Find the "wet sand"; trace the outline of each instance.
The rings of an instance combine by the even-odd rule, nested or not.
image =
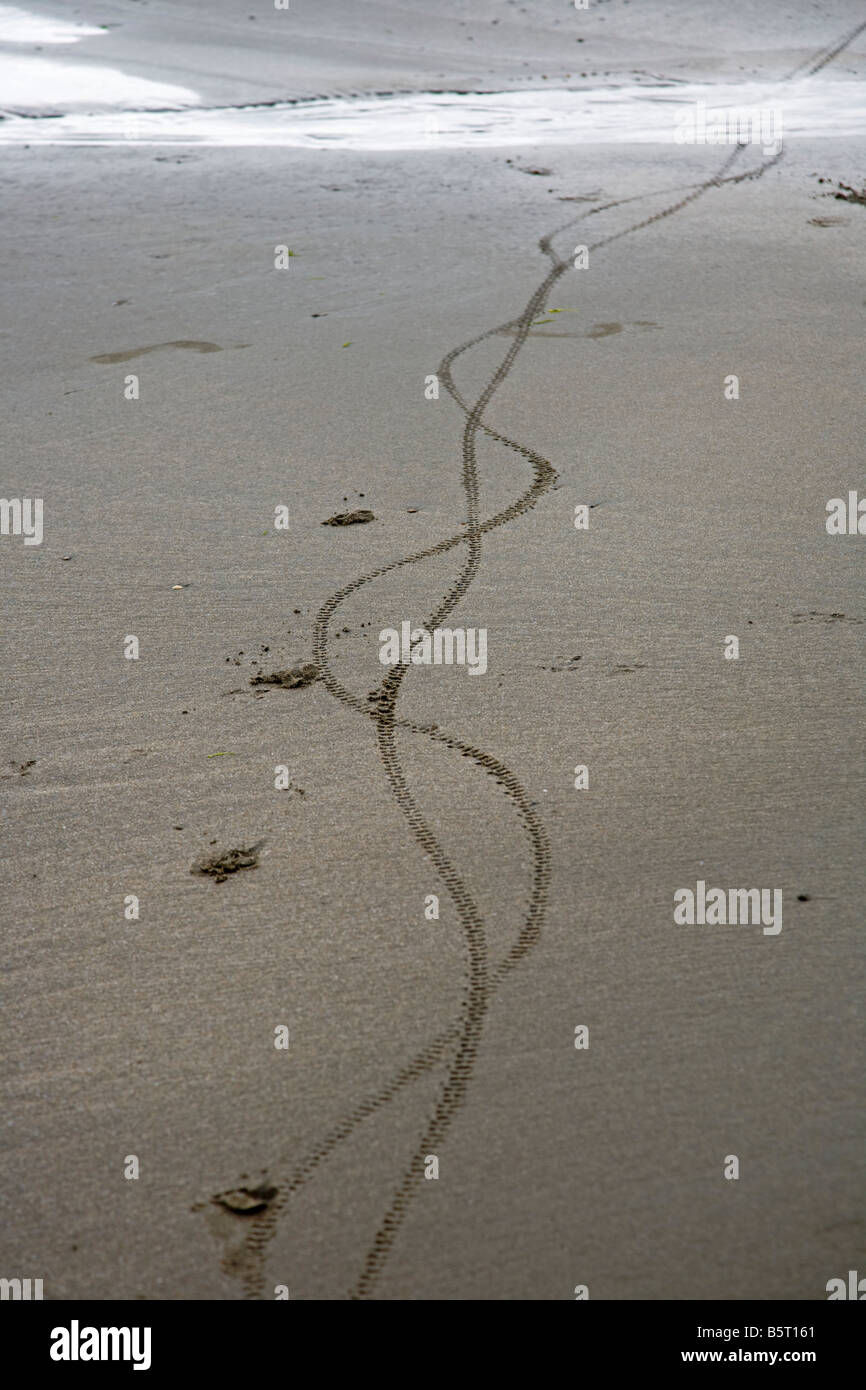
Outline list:
[[[827,535],[825,504],[862,480],[863,207],[834,194],[863,182],[859,142],[796,141],[758,178],[711,185],[732,151],[676,145],[375,153],[146,148],[5,150],[4,495],[45,498],[44,543],[3,536],[5,1032],[3,1273],[44,1278],[46,1298],[234,1299],[289,1286],[291,1298],[568,1299],[584,1283],[593,1299],[817,1299],[862,1251],[862,973],[863,537]],[[220,6],[172,6],[104,5],[82,18],[124,26],[62,58],[105,62],[230,103],[341,90],[557,82],[565,6],[489,26],[502,7],[452,4],[436,19],[418,6],[293,6],[301,32],[283,64]],[[702,4],[667,35],[660,17],[607,6],[580,17],[595,73],[641,67],[699,80],[746,66],[779,77],[859,22],[854,5],[799,6],[781,36],[762,7],[743,5],[722,29]],[[448,598],[448,623],[488,629],[488,672],[416,666],[383,698],[378,632],[435,615]],[[695,883],[782,888],[783,928],[675,925],[673,893]],[[566,270],[534,301],[555,263],[596,242],[587,271]],[[492,329],[449,368],[467,413],[444,386],[443,358]],[[316,682],[254,683],[316,662]],[[724,175],[759,171],[764,155],[747,148]],[[863,40],[834,61],[862,73]],[[352,511],[374,512],[365,525],[322,525]],[[229,853],[229,872],[190,872]],[[273,269],[278,244],[294,251],[288,269]]]

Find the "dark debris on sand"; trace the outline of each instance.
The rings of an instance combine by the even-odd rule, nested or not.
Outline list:
[[[213,1195],[211,1201],[238,1215],[245,1216],[253,1215],[267,1209],[277,1195],[278,1189],[263,1183],[255,1188],[242,1187]]]
[[[32,767],[36,765],[36,759],[30,759],[19,763],[14,761],[10,761],[10,766],[15,770],[14,773],[2,774],[4,779],[10,778],[17,774],[18,776],[25,777],[28,775]]]
[[[333,515],[321,523],[322,525],[335,526],[346,526],[371,522],[375,519],[373,511],[360,509],[351,512]]]
[[[289,689],[303,687],[314,683],[317,679],[319,674],[318,667],[313,663],[307,663],[287,669],[266,673],[259,671],[250,681],[251,686],[272,685]]]
[[[190,869],[193,874],[213,877],[216,883],[224,882],[228,876],[240,870],[258,867],[259,851],[264,843],[263,839],[247,849],[239,848],[221,852],[201,859]]]
[[[866,206],[866,187],[858,189],[839,180],[836,184],[837,192],[830,191],[822,196],[834,197],[835,199]],[[828,178],[818,177],[818,184],[832,184],[832,180]]]

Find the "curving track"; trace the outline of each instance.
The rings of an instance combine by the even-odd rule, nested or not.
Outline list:
[[[447,353],[437,369],[440,380],[466,417],[462,436],[462,481],[469,520],[465,530],[426,549],[381,566],[341,587],[324,602],[317,616],[313,655],[323,683],[333,697],[374,723],[379,752],[391,790],[416,839],[433,864],[451,896],[463,936],[466,972],[462,1003],[453,1024],[416,1055],[378,1091],[361,1101],[291,1169],[282,1158],[274,1183],[276,1196],[248,1227],[241,1263],[245,1297],[262,1297],[265,1286],[265,1261],[268,1245],[291,1198],[354,1130],[418,1078],[441,1064],[445,1073],[431,1114],[425,1118],[411,1159],[399,1180],[372,1243],[364,1255],[350,1298],[363,1299],[372,1293],[411,1202],[420,1185],[424,1155],[441,1146],[468,1091],[488,1009],[500,981],[530,952],[543,926],[551,857],[545,830],[516,774],[497,758],[446,733],[397,716],[397,701],[409,665],[393,667],[377,690],[365,698],[342,685],[329,666],[329,634],[333,618],[347,597],[381,576],[461,546],[467,552],[454,582],[422,624],[428,630],[441,624],[467,592],[480,566],[483,535],[529,511],[557,479],[553,466],[533,449],[496,431],[484,420],[488,405],[514,365],[532,326],[558,279],[572,267],[553,250],[553,238],[595,214],[666,193],[684,192],[684,196],[661,210],[589,245],[592,254],[679,212],[712,189],[757,178],[782,159],[782,151],[757,166],[735,174],[729,173],[745,147],[735,147],[716,174],[699,184],[610,202],[581,213],[538,241],[551,266],[518,317],[490,329]],[[461,876],[444,852],[408,788],[396,745],[397,730],[430,739],[467,758],[494,780],[513,804],[531,850],[532,873],[528,908],[514,945],[491,970],[483,920]],[[525,492],[501,512],[483,521],[479,519],[476,444],[479,433],[521,455],[531,467],[532,478]],[[500,364],[474,403],[468,403],[455,384],[451,368],[458,358],[477,345],[505,332],[512,340]],[[866,29],[866,20],[843,39],[822,49],[784,80],[816,74]]]
[[[252,1220],[245,1240],[242,1264],[245,1297],[262,1297],[265,1285],[265,1253],[291,1196],[305,1184],[323,1161],[364,1121],[411,1083],[441,1063],[446,1069],[432,1114],[426,1120],[412,1156],[393,1194],[349,1296],[360,1299],[370,1295],[420,1181],[424,1156],[441,1146],[470,1083],[487,1011],[499,982],[530,951],[542,928],[551,858],[544,826],[515,774],[501,760],[438,729],[400,718],[395,709],[408,665],[393,667],[377,690],[365,698],[349,690],[335,677],[329,663],[329,633],[333,618],[348,596],[385,574],[458,547],[466,548],[466,557],[451,587],[421,625],[429,629],[440,625],[467,592],[480,564],[483,535],[528,511],[558,478],[552,465],[531,448],[496,431],[483,419],[487,406],[513,366],[533,324],[558,279],[573,267],[554,252],[553,238],[592,215],[659,194],[648,194],[604,204],[577,215],[537,243],[552,265],[518,317],[493,328],[447,353],[438,367],[439,378],[466,417],[462,445],[462,479],[469,523],[464,531],[422,551],[384,565],[345,584],[325,601],[317,616],[313,655],[325,687],[334,697],[374,723],[380,756],[393,794],[421,848],[428,855],[452,898],[463,936],[467,971],[462,1003],[454,1023],[407,1063],[382,1089],[364,1099],[290,1171],[282,1171],[273,1181],[278,1193],[266,1209]],[[483,920],[462,878],[443,850],[408,789],[396,746],[397,730],[429,738],[469,759],[494,779],[514,805],[531,850],[532,870],[529,905],[515,943],[495,967],[490,969]],[[525,458],[532,468],[532,480],[524,493],[503,510],[483,521],[479,520],[476,442],[479,431]],[[469,404],[457,388],[451,370],[455,360],[471,348],[506,331],[514,335],[502,361],[474,403]],[[666,208],[590,245],[592,253],[676,213],[708,191],[726,184],[759,177],[780,155],[736,176],[727,173],[742,152],[737,146],[718,172]]]

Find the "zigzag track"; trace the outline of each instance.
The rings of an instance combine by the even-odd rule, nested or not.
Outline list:
[[[515,774],[500,760],[439,730],[396,716],[396,703],[408,666],[393,667],[372,697],[365,699],[347,689],[329,668],[328,636],[331,619],[348,596],[383,575],[462,545],[468,550],[466,560],[454,583],[422,625],[426,630],[439,625],[466,593],[480,564],[482,536],[532,508],[558,477],[552,465],[534,450],[494,430],[482,417],[491,399],[506,378],[554,284],[572,266],[554,253],[552,239],[593,215],[680,188],[614,201],[583,212],[537,242],[552,266],[518,317],[485,332],[447,353],[436,372],[464,416],[462,479],[468,512],[467,530],[421,551],[386,564],[346,584],[324,602],[317,616],[313,655],[326,689],[338,700],[375,723],[378,748],[393,793],[418,842],[438,871],[453,901],[463,933],[467,971],[462,1004],[454,1023],[411,1059],[388,1083],[354,1107],[292,1170],[276,1178],[277,1197],[251,1222],[244,1244],[244,1296],[263,1296],[265,1252],[291,1195],[304,1185],[324,1160],[367,1119],[412,1082],[451,1057],[437,1101],[366,1254],[351,1298],[369,1297],[419,1183],[422,1158],[444,1140],[469,1085],[490,1000],[507,973],[531,950],[543,923],[550,866],[547,833]],[[533,868],[528,909],[515,943],[491,972],[488,965],[484,925],[473,899],[413,800],[397,754],[396,730],[427,737],[468,758],[495,780],[515,806],[531,848]],[[479,522],[475,442],[479,431],[525,458],[533,469],[532,483],[520,497],[494,516]],[[656,213],[591,244],[591,254],[679,212],[709,190],[760,177],[782,158],[782,151],[756,167],[731,176],[728,171],[743,151],[738,145],[715,175],[699,184],[685,186],[685,197]],[[514,334],[504,358],[474,403],[470,405],[456,387],[451,370],[454,361],[473,347],[504,332]],[[866,29],[866,20],[840,40],[820,51],[782,80],[817,73]]]
[[[498,386],[505,380],[554,284],[573,265],[555,255],[553,238],[594,214],[658,194],[651,193],[609,203],[583,212],[540,240],[538,246],[552,266],[518,317],[491,329],[447,353],[437,369],[440,380],[466,416],[463,438],[463,482],[468,512],[467,530],[409,556],[387,563],[347,583],[326,600],[317,616],[313,655],[323,684],[334,697],[375,723],[379,752],[393,793],[419,844],[435,866],[452,899],[464,937],[467,971],[462,1004],[456,1021],[406,1064],[385,1086],[359,1103],[293,1170],[274,1179],[278,1193],[265,1211],[253,1218],[245,1240],[244,1296],[256,1298],[264,1294],[264,1254],[291,1195],[300,1189],[322,1162],[365,1120],[412,1082],[439,1064],[449,1062],[437,1101],[366,1255],[351,1298],[369,1297],[418,1185],[424,1156],[442,1143],[468,1088],[490,999],[503,978],[530,951],[542,928],[551,857],[546,832],[524,788],[511,770],[497,758],[438,729],[397,717],[396,703],[408,666],[391,668],[372,698],[354,694],[336,678],[329,666],[328,632],[334,615],[348,596],[381,576],[462,545],[467,547],[467,559],[450,589],[422,625],[428,630],[441,624],[470,587],[480,560],[482,535],[530,510],[558,477],[551,464],[537,452],[488,426],[482,416]],[[466,885],[443,851],[408,790],[396,747],[396,730],[425,736],[468,758],[495,780],[515,806],[533,855],[529,906],[515,943],[492,971],[488,967],[484,924]],[[525,492],[506,508],[482,522],[478,518],[478,483],[474,441],[479,431],[527,459],[533,470],[533,480]],[[456,358],[506,329],[515,334],[498,368],[472,406],[461,396],[450,371]],[[732,177],[728,171],[742,150],[735,147],[718,172],[666,208],[589,246],[590,254],[678,212],[712,188],[761,176],[780,156]]]

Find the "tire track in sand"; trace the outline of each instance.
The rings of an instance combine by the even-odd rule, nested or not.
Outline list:
[[[321,1164],[364,1121],[413,1082],[443,1062],[450,1063],[434,1107],[366,1255],[351,1297],[359,1299],[370,1296],[419,1183],[424,1156],[443,1142],[468,1089],[490,1000],[504,977],[530,951],[542,928],[550,869],[550,854],[546,832],[524,788],[511,770],[492,755],[439,730],[396,716],[396,704],[408,664],[392,668],[372,696],[361,697],[344,686],[330,669],[328,642],[330,622],[346,598],[377,578],[459,546],[466,546],[467,557],[453,584],[422,625],[426,630],[439,625],[466,593],[479,567],[482,535],[531,509],[557,478],[556,470],[539,453],[491,428],[482,418],[491,398],[507,376],[554,284],[573,264],[556,256],[552,239],[592,215],[661,194],[656,192],[614,201],[581,213],[538,241],[539,250],[551,261],[551,268],[518,317],[490,329],[447,353],[437,374],[466,417],[462,447],[462,479],[468,514],[467,530],[423,550],[384,565],[347,583],[326,600],[317,616],[313,655],[325,687],[338,700],[375,723],[378,748],[391,789],[416,839],[437,870],[453,901],[464,940],[466,971],[462,1004],[455,1022],[418,1053],[379,1090],[360,1101],[292,1170],[274,1179],[275,1196],[266,1209],[252,1219],[236,1268],[242,1274],[245,1297],[263,1296],[266,1248],[292,1195],[302,1187]],[[396,748],[396,730],[427,737],[468,758],[495,780],[513,803],[532,852],[532,875],[528,908],[516,941],[493,970],[489,970],[483,920],[464,882],[440,846],[409,791]],[[480,432],[523,456],[532,466],[533,478],[527,490],[506,508],[484,521],[479,521],[476,439]],[[515,335],[498,368],[473,404],[468,403],[456,387],[451,370],[456,358],[505,329]],[[727,172],[743,150],[737,146],[714,176],[697,185],[688,185],[683,199],[589,246],[594,252],[676,213],[711,189],[759,177],[780,159],[782,152],[755,168],[732,176]]]
[[[866,28],[866,19],[848,32],[846,36],[825,47],[800,64],[785,76],[781,81],[790,81],[800,77],[809,77],[815,75],[831,62],[861,34]]]
[[[443,1137],[467,1087],[487,1005],[501,980],[530,950],[541,929],[549,871],[549,853],[545,831],[516,776],[496,758],[441,732],[436,726],[422,726],[396,716],[395,705],[405,669],[398,668],[384,682],[372,708],[338,681],[328,666],[328,630],[331,618],[348,595],[382,575],[466,543],[470,547],[469,564],[436,612],[449,613],[477,570],[481,535],[529,510],[556,479],[555,469],[536,452],[490,428],[482,419],[484,408],[514,362],[545,295],[569,265],[553,253],[552,238],[591,215],[646,198],[664,195],[658,192],[610,202],[574,217],[537,243],[553,267],[520,316],[482,334],[448,353],[437,371],[448,392],[467,416],[463,445],[464,486],[476,505],[469,531],[373,571],[343,587],[323,604],[317,618],[314,654],[324,685],[336,699],[377,722],[377,739],[391,783],[421,845],[444,869],[466,937],[471,960],[469,997],[464,996],[463,1016],[422,1050],[385,1085],[354,1107],[300,1163],[276,1182],[276,1197],[248,1229],[240,1265],[246,1298],[263,1294],[265,1252],[291,1195],[300,1189],[319,1166],[362,1122],[441,1061],[458,1043],[459,1086],[442,1088],[433,1117],[369,1249],[353,1297],[362,1298],[371,1292],[411,1199],[417,1158],[433,1133]],[[427,736],[470,758],[497,781],[516,806],[533,849],[533,878],[529,909],[516,942],[488,979],[477,911],[408,794],[394,746],[394,731],[398,729]],[[526,458],[533,468],[533,482],[522,496],[494,517],[478,524],[474,440],[478,430]],[[474,406],[470,407],[456,388],[451,372],[453,362],[472,347],[506,330],[516,335],[504,361]],[[735,175],[726,174],[742,147],[736,147],[717,175],[699,185],[686,186],[688,196],[662,211],[590,246],[597,250],[673,214],[711,188],[758,178],[782,158],[783,150],[757,167]],[[866,29],[866,20],[839,41],[824,48],[782,80],[816,74]]]

